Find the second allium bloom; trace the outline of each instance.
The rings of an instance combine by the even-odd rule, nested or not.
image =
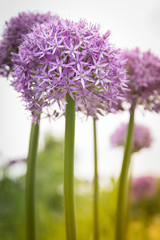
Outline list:
[[[144,148],[149,148],[153,140],[150,132],[148,128],[144,126],[139,124],[135,124],[134,129],[133,139],[132,148],[132,152],[137,152]],[[111,142],[112,146],[124,146],[125,144],[127,132],[127,129],[128,125],[126,124],[121,124],[112,135],[111,138]]]
[[[128,59],[126,64],[127,74],[129,79],[128,83],[128,87],[130,91],[127,91],[125,94],[126,101],[129,103],[131,108],[133,109],[138,105],[142,105],[145,109],[149,110],[159,112],[160,108],[160,96],[159,98],[160,92],[160,59],[152,53],[150,51],[142,52],[137,47],[136,49],[123,51],[123,57]]]
[[[121,59],[120,52],[111,45],[108,40],[109,32],[101,36],[99,32],[99,27],[90,25],[83,21],[76,23],[66,20],[58,19],[36,26],[30,34],[26,35],[25,39],[19,48],[19,53],[13,55],[13,61],[15,64],[15,70],[14,79],[12,84],[17,91],[21,93],[23,98],[27,104],[27,108],[32,112],[33,120],[38,120],[37,116],[42,112],[43,107],[51,106],[54,102],[58,103],[60,108],[63,108],[67,91],[76,102],[76,109],[81,110],[87,114],[97,118],[97,113],[102,110],[106,112],[110,112],[115,111],[126,87],[126,79],[124,67],[124,63]]]
[[[4,31],[2,35],[2,39],[0,42],[0,75],[4,76],[8,76],[12,70],[13,66],[13,64],[11,60],[11,52],[17,53],[18,51],[18,46],[22,43],[24,34],[31,32],[32,27],[37,24],[45,22],[52,18],[54,18],[48,13],[43,14],[31,12],[24,13],[26,12],[20,12],[17,17],[12,17],[9,21],[5,22],[5,26]]]

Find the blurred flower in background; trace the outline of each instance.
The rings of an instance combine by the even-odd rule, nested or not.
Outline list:
[[[26,158],[22,158],[20,159],[16,159],[9,161],[8,165],[11,166],[15,164],[24,163],[28,160]]]
[[[151,146],[153,139],[150,130],[146,127],[140,124],[135,124],[134,129],[133,139],[132,148],[132,153],[137,152],[144,148],[148,148]],[[120,146],[125,146],[125,144],[127,132],[128,125],[126,124],[121,124],[111,136],[110,139],[111,144],[113,147]]]
[[[158,191],[158,189],[157,180],[154,178],[150,176],[140,176],[142,177],[134,178],[133,179],[131,183],[131,200],[135,202],[138,201],[142,201],[147,199],[151,199],[154,198]]]

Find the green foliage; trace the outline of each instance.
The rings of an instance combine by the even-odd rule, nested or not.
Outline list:
[[[23,235],[24,229],[24,187],[23,189],[24,184],[22,179],[14,180],[14,181],[8,178],[4,178],[4,179],[0,181],[0,239],[2,240],[4,239],[9,240],[16,239],[16,238],[21,240],[25,239]],[[16,236],[15,238],[13,237]]]
[[[37,240],[65,240],[64,216],[63,195],[63,145],[62,141],[58,141],[47,135],[44,148],[38,155],[37,164],[36,184],[37,210]],[[25,176],[15,179],[11,179],[8,177],[4,177],[0,182],[0,240],[25,240],[25,209],[24,205],[25,185]],[[160,224],[160,218],[158,214],[160,211],[160,181],[158,195],[150,202],[149,200],[131,206],[131,212],[127,240],[160,240],[159,234]],[[81,181],[75,178],[76,208],[77,220],[78,240],[93,240],[93,187],[91,182]],[[110,183],[100,191],[99,197],[100,223],[100,240],[114,240],[114,233],[115,229],[117,193],[118,183],[113,179],[111,179]]]
[[[57,226],[63,226],[64,218],[63,195],[63,145],[61,141],[55,141],[49,134],[46,138],[44,150],[38,155],[37,168],[37,177],[36,181],[37,185],[36,187],[37,191],[37,207],[38,239],[48,239],[49,235],[53,237],[53,233],[56,233],[57,229]],[[62,227],[61,230],[64,234],[64,227]]]
[[[61,141],[55,141],[51,136],[47,136],[45,143],[44,150],[38,154],[36,174],[36,181],[37,213],[37,217],[38,239],[48,239],[48,236],[52,234],[56,230],[56,226],[64,222],[63,209],[63,189],[62,185],[63,181],[63,145]],[[25,175],[20,178],[16,179],[10,179],[6,177],[0,181],[0,240],[11,240],[21,240],[25,239],[25,208],[24,204],[25,188]]]

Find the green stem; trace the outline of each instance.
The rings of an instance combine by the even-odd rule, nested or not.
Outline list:
[[[131,113],[129,122],[127,135],[125,147],[123,160],[120,178],[119,185],[118,200],[117,205],[116,224],[116,228],[115,239],[118,240],[125,240],[126,236],[126,210],[127,202],[128,196],[127,198],[128,186],[128,177],[130,165],[131,157],[132,140],[133,136],[134,124],[134,109]]]
[[[125,227],[125,229],[127,229],[129,225],[129,217],[130,201],[130,191],[131,187],[132,175],[132,164],[131,160],[133,159],[130,159],[130,166],[128,172],[127,186],[125,187],[127,188],[126,193],[126,204],[125,217],[125,221],[123,222],[126,222]],[[131,152],[130,158],[132,157],[132,153]]]
[[[75,126],[75,101],[71,98],[69,94],[67,94],[66,99],[67,103],[66,107],[65,120],[65,134],[64,155],[64,198],[65,216],[66,236],[66,240],[75,240],[77,239],[76,220],[75,208],[74,191],[74,146]]]
[[[96,121],[93,117],[93,127],[94,143],[94,240],[98,240],[99,238],[99,227],[98,223],[99,218],[98,209],[98,174],[97,153],[97,140],[96,125]]]
[[[36,231],[35,227],[36,223],[35,210],[35,181],[36,163],[37,151],[38,147],[39,129],[39,125],[37,122],[36,124],[32,123],[30,135],[29,149],[28,153],[27,164],[26,185],[26,235],[27,235],[26,239],[29,240],[35,240],[36,238]]]

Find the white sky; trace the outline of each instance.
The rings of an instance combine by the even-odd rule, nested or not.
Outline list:
[[[132,1],[128,0],[83,0],[79,1],[73,0],[60,0],[56,1],[50,0],[41,1],[7,0],[1,1],[0,16],[0,34],[3,30],[4,22],[14,16],[19,12],[24,11],[34,11],[45,12],[50,11],[59,15],[64,18],[76,20],[84,18],[93,23],[100,23],[102,33],[110,29],[112,33],[111,41],[118,47],[125,48],[134,48],[138,46],[143,51],[150,49],[156,55],[160,56],[160,4],[159,0],[136,0]],[[1,111],[0,124],[0,161],[23,157],[27,155],[28,143],[29,139],[30,123],[28,116],[18,95],[9,85],[6,79],[0,79],[0,107]],[[100,176],[105,179],[109,176],[113,175],[115,176],[119,173],[123,154],[123,150],[110,147],[109,139],[111,134],[120,123],[128,121],[128,113],[109,115],[98,122],[99,165]],[[133,157],[134,162],[133,171],[134,175],[147,174],[151,174],[156,175],[160,174],[160,115],[152,113],[145,113],[145,117],[141,112],[137,112],[136,117],[136,122],[143,123],[151,129],[155,141],[150,149],[145,149]],[[93,159],[92,148],[92,120],[90,119],[86,122],[85,118],[76,118],[76,161],[75,172],[77,176],[84,177],[88,179],[92,177],[93,170],[92,157]],[[55,134],[59,137],[63,137],[64,131],[64,118],[57,120],[51,123],[44,119],[41,123],[40,145],[43,145],[43,136],[46,131]]]

